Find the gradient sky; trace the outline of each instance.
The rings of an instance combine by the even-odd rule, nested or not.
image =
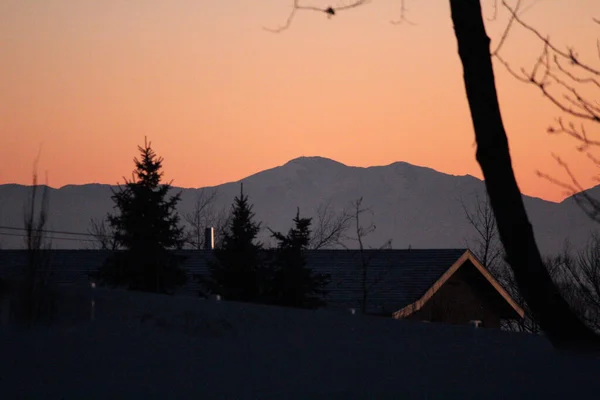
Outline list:
[[[406,0],[409,19],[418,25],[391,25],[400,9],[398,0],[379,0],[329,19],[318,13],[300,12],[289,30],[278,34],[266,32],[261,26],[275,27],[285,22],[292,0],[102,0],[0,0],[0,183],[30,184],[33,161],[41,148],[40,172],[47,171],[51,187],[96,182],[114,184],[131,175],[136,148],[148,136],[158,154],[164,157],[165,176],[178,186],[199,187],[232,181],[303,155],[318,155],[356,166],[384,165],[400,160],[448,173],[482,176],[474,156],[474,138],[447,0]],[[575,150],[576,143],[568,137],[547,135],[546,129],[560,113],[533,88],[514,80],[496,63],[497,86],[517,177],[523,193],[557,201],[565,196],[564,190],[535,176],[538,169],[560,178],[566,176],[551,156],[553,152],[566,159],[585,187],[594,185],[595,166]],[[600,63],[594,51],[600,30],[590,16],[600,17],[599,0],[529,0],[526,4],[536,3],[522,16],[561,44],[572,44],[595,63]],[[505,57],[516,67],[529,67],[541,48],[524,30],[515,30],[505,46]],[[496,21],[485,21],[492,40],[497,40],[506,22],[507,13],[501,10]],[[481,1],[487,18],[494,14],[493,0]],[[329,5],[329,1],[315,0],[307,4]]]

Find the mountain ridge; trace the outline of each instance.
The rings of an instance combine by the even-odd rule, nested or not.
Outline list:
[[[318,162],[335,166],[365,170],[392,167],[406,167],[419,169],[422,171],[429,171],[452,177],[457,177],[472,178],[483,183],[483,180],[470,174],[458,175],[436,170],[430,167],[413,164],[403,161],[397,161],[387,164],[381,165],[365,166],[367,167],[350,165],[322,156],[299,156],[288,161],[283,164],[266,169],[246,176],[236,180],[227,181],[219,184],[214,185],[194,187],[195,186],[180,186],[174,185],[173,189],[194,189],[211,188],[229,184],[238,183],[264,173],[297,163],[314,162]],[[39,186],[47,186],[51,189],[57,190],[64,189],[71,187],[107,186],[115,188],[120,184],[114,184],[95,182],[78,184],[68,184],[57,187],[42,184]],[[567,197],[559,202],[530,195],[525,195],[528,197],[545,201],[551,203],[560,204],[566,201],[572,201],[576,194]],[[581,191],[600,196],[600,184],[595,186]],[[31,187],[31,185],[15,183],[0,184],[0,186],[8,186]]]
[[[373,215],[364,220],[365,225],[371,222],[377,226],[377,231],[365,239],[367,246],[377,248],[391,238],[393,248],[436,248],[463,247],[468,239],[473,239],[475,232],[466,221],[462,203],[473,211],[476,197],[485,198],[485,186],[483,181],[471,175],[454,175],[400,161],[381,166],[360,167],[347,165],[324,157],[315,156],[307,157],[293,158],[282,165],[258,172],[238,180],[209,187],[218,190],[217,209],[229,207],[240,189],[239,183],[244,181],[244,189],[253,204],[257,219],[263,222],[263,226],[282,231],[288,230],[298,206],[303,215],[314,217],[317,207],[328,202],[337,211],[347,208],[352,200],[363,197],[363,205],[372,209]],[[559,203],[524,195],[523,198],[542,251],[547,254],[557,253],[567,238],[576,243],[582,243],[596,227],[572,200]],[[110,192],[118,185],[90,183],[51,188],[49,228],[63,231],[86,232],[91,218],[102,218],[113,209]],[[0,185],[0,226],[23,226],[23,206],[30,186],[15,184]],[[196,197],[202,188],[181,188],[174,185],[174,189],[182,192],[182,200],[178,209],[182,215],[191,211]],[[0,230],[0,246],[11,248],[20,246],[19,240],[2,235]],[[74,243],[55,243],[56,248],[67,248]],[[269,242],[268,234],[264,234],[260,239]]]

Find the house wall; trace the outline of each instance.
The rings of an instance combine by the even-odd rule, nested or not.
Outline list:
[[[433,322],[438,322],[454,324],[467,324],[471,321],[476,320],[482,321],[482,327],[500,328],[500,317],[486,298],[474,287],[465,279],[465,275],[460,268],[432,297],[421,309],[411,315],[408,319]]]

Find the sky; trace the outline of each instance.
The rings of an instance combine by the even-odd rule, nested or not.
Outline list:
[[[323,156],[354,166],[386,165],[398,161],[429,167],[448,174],[483,176],[475,158],[474,137],[447,0],[406,0],[407,18],[415,24],[390,24],[400,13],[400,0],[377,0],[329,18],[319,12],[299,12],[288,30],[275,34],[262,29],[284,24],[293,0],[169,0],[120,0],[98,1],[64,0],[0,0],[0,183],[30,184],[34,161],[39,154],[38,172],[47,174],[50,187],[89,183],[117,183],[130,176],[138,147],[147,136],[156,152],[164,158],[165,178],[182,187],[203,187],[234,181],[301,156]],[[577,143],[570,137],[547,134],[547,129],[561,113],[533,87],[514,80],[498,62],[494,64],[499,97],[518,183],[525,194],[560,202],[568,193],[536,175],[538,170],[561,179],[568,178],[551,154],[557,154],[566,161],[585,188],[595,186],[596,166],[576,149]],[[584,58],[599,66],[596,44],[600,29],[590,18],[600,16],[600,3],[596,0],[526,0],[523,18],[562,46],[573,45]],[[504,57],[516,68],[530,68],[541,50],[540,43],[524,30],[515,29],[503,47]],[[507,20],[507,11],[500,9],[494,20],[494,0],[481,0],[488,33],[496,45]],[[324,7],[345,3],[314,0],[305,3]]]

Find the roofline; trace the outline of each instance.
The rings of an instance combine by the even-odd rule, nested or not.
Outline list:
[[[525,313],[522,307],[518,305],[500,284],[482,264],[477,259],[468,248],[463,255],[441,276],[421,298],[416,301],[393,313],[392,316],[395,320],[406,317],[421,309],[433,296],[468,259],[505,300],[515,311],[523,319]]]

